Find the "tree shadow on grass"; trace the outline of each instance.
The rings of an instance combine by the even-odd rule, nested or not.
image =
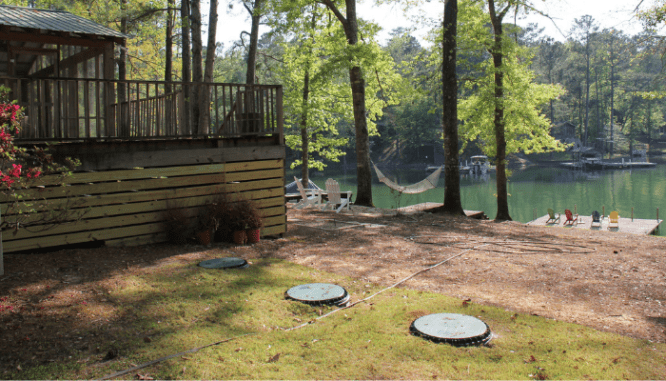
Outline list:
[[[256,329],[256,324],[237,317],[251,311],[251,299],[258,289],[264,290],[289,285],[285,278],[268,276],[272,260],[257,260],[249,269],[213,270],[199,267],[198,263],[206,259],[234,256],[226,245],[205,249],[199,246],[150,245],[131,249],[113,248],[66,250],[53,253],[5,255],[6,276],[0,278],[0,322],[2,329],[0,352],[0,378],[62,378],[62,368],[96,368],[99,376],[126,365],[128,355],[135,361],[151,360],[138,354],[160,357],[170,353],[153,352],[152,348],[161,347],[176,351],[188,349],[229,336],[250,332]],[[91,374],[83,374],[75,378],[89,378]]]

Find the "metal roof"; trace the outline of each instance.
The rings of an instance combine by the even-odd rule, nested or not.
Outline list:
[[[58,32],[85,34],[109,37],[124,38],[129,38],[129,36],[84,18],[65,11],[47,10],[43,10],[21,7],[0,5],[0,26],[5,26],[34,29]]]

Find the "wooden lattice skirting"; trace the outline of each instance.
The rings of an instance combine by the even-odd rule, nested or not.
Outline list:
[[[284,158],[277,159],[240,161],[228,163],[216,163],[75,173],[65,180],[65,186],[56,185],[58,180],[52,176],[41,179],[43,188],[32,188],[24,191],[24,197],[34,199],[33,207],[45,209],[47,214],[63,206],[69,206],[68,221],[57,225],[37,225],[15,231],[7,230],[2,231],[2,244],[5,253],[96,241],[103,241],[105,245],[137,245],[167,241],[163,220],[168,207],[176,205],[185,209],[190,216],[194,217],[199,209],[217,194],[225,192],[233,198],[238,197],[253,200],[265,221],[261,235],[278,235],[286,232],[286,213],[284,201]],[[19,213],[15,208],[8,208],[7,199],[0,203],[3,218],[11,218],[11,213]],[[32,214],[27,220],[36,221],[44,218],[38,214]]]

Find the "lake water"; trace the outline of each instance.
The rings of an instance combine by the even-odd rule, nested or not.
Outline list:
[[[612,170],[588,172],[563,168],[531,168],[524,170],[514,170],[510,176],[508,186],[510,215],[514,221],[528,222],[539,216],[547,215],[547,209],[552,208],[559,213],[564,213],[564,209],[576,210],[581,215],[591,215],[595,209],[601,213],[604,208],[607,216],[614,209],[623,217],[631,217],[632,207],[635,218],[655,219],[658,207],[661,220],[666,216],[666,165],[658,165],[652,169]],[[491,173],[481,177],[466,175],[461,178],[461,199],[463,209],[483,211],[491,220],[495,217],[497,209],[496,198],[495,173]],[[377,180],[376,175],[373,170],[373,199],[375,206],[383,208],[395,208],[427,202],[443,203],[444,193],[443,173],[437,188],[415,195],[401,195]],[[340,183],[341,190],[352,190],[356,194],[356,174],[348,170],[346,174],[327,171],[325,176],[312,175],[312,179],[320,188],[325,188],[325,180],[330,176]],[[427,174],[422,170],[393,170],[387,169],[381,171],[388,177],[402,185],[412,184],[424,179]],[[660,229],[659,235],[666,235],[666,226]],[[288,179],[293,179],[294,174],[289,171]]]

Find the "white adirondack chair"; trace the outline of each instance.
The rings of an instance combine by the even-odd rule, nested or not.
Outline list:
[[[332,209],[336,209],[336,213],[339,213],[343,208],[350,209],[350,201],[352,192],[350,191],[341,192],[339,185],[337,181],[330,178],[325,182],[328,200],[323,209],[325,209],[330,205]],[[347,197],[342,199],[341,195],[343,193],[345,193]]]
[[[300,194],[301,194],[302,200],[297,203],[294,207],[298,209],[306,208],[311,206],[318,207],[322,205],[321,199],[321,195],[318,190],[306,190],[303,186],[301,182],[294,176],[295,181]]]

